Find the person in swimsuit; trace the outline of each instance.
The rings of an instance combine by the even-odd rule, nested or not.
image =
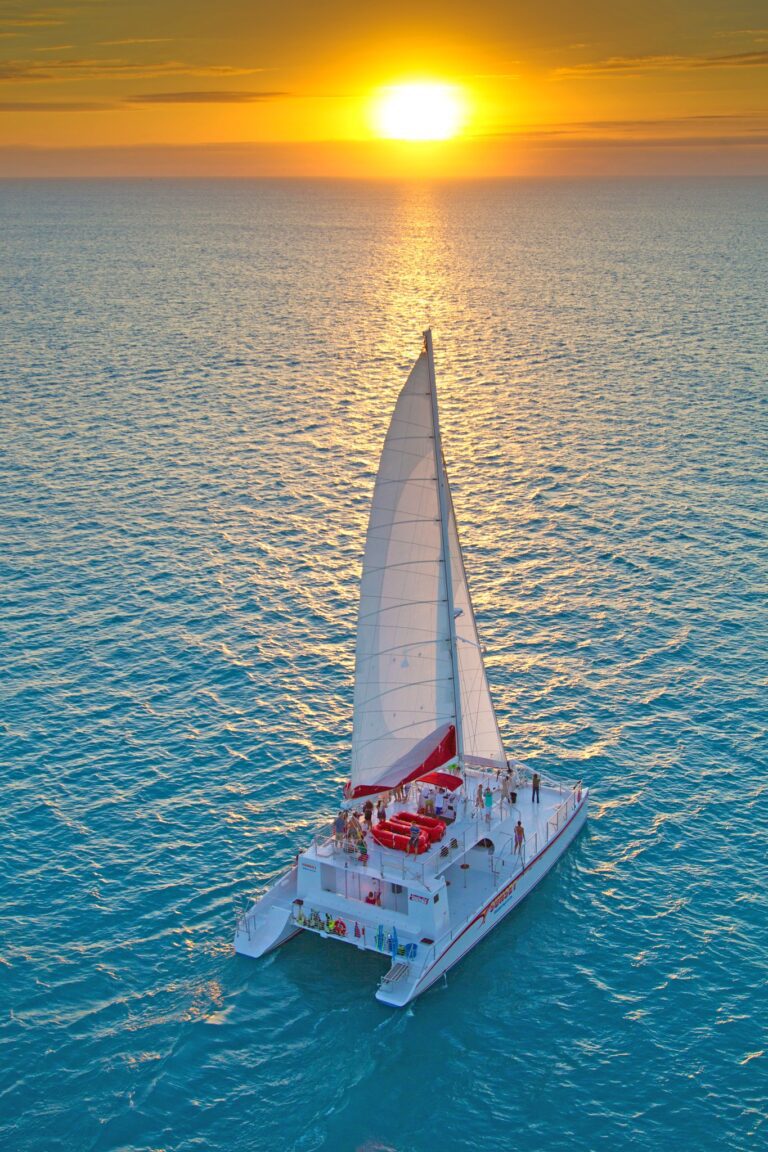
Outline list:
[[[514,847],[515,853],[522,856],[525,840],[525,832],[520,819],[519,818],[514,830]]]

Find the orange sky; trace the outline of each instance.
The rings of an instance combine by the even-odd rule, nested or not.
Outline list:
[[[764,5],[753,0],[625,3],[620,0],[541,0],[537,3],[375,0],[325,3],[228,0],[205,4],[192,0],[75,0],[70,4],[5,3],[0,8],[0,175],[303,175],[372,177],[633,174],[664,172],[764,172],[768,170],[768,31]],[[372,94],[383,85],[418,79],[442,80],[466,90],[469,114],[462,139],[440,144],[392,144],[372,137]]]

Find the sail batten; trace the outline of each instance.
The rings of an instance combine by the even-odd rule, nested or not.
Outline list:
[[[383,449],[373,495],[364,556],[356,654],[351,787],[352,795],[361,795],[417,777],[420,771],[434,770],[462,751],[498,762],[503,753],[485,675],[441,451],[430,352],[429,335],[424,350],[415,363],[397,401]]]

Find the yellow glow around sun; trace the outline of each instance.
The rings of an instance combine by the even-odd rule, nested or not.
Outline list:
[[[374,106],[373,120],[376,133],[382,138],[416,141],[441,140],[450,139],[459,133],[465,118],[465,102],[461,90],[452,85],[434,82],[421,82],[396,85],[383,89],[379,94]]]

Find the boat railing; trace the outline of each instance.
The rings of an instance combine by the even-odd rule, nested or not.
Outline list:
[[[465,853],[484,838],[482,834],[486,811],[470,811],[471,801],[467,797],[461,815],[462,819],[472,819],[472,827],[452,832],[453,825],[447,825],[445,838],[428,853],[418,856],[404,852],[389,854],[386,863],[386,872],[389,877],[399,876],[403,884],[415,881],[425,885],[447,867],[451,857]],[[541,848],[557,833],[581,801],[583,785],[579,782],[573,785],[560,787],[560,793],[564,798],[547,821],[543,838],[534,833],[535,846],[527,845],[527,855],[535,854],[539,849],[539,839],[542,839]],[[329,858],[340,854],[356,859],[356,853],[350,842],[337,839],[332,824],[327,824],[312,840],[318,856]],[[490,776],[492,771],[471,769],[474,776]],[[489,835],[498,840],[499,830],[489,823]],[[512,835],[502,834],[507,841],[507,847],[514,842]]]
[[[505,843],[501,850],[497,851],[498,830],[493,852],[489,852],[489,866],[496,881],[502,867],[511,860],[513,868],[505,877],[501,893],[522,875],[528,865],[559,831],[582,803],[583,793],[581,781],[573,786],[548,821],[542,835],[537,830],[531,839],[525,839],[519,847],[514,844],[514,834],[502,834]],[[461,921],[453,926],[439,939],[432,944],[420,959],[420,966],[423,971],[435,960],[438,948],[444,949],[446,942],[461,934],[472,921],[477,918],[477,911],[473,910]]]
[[[581,780],[572,786],[565,798],[547,821],[546,832],[547,841],[557,834],[579,806],[583,798],[583,790]]]

